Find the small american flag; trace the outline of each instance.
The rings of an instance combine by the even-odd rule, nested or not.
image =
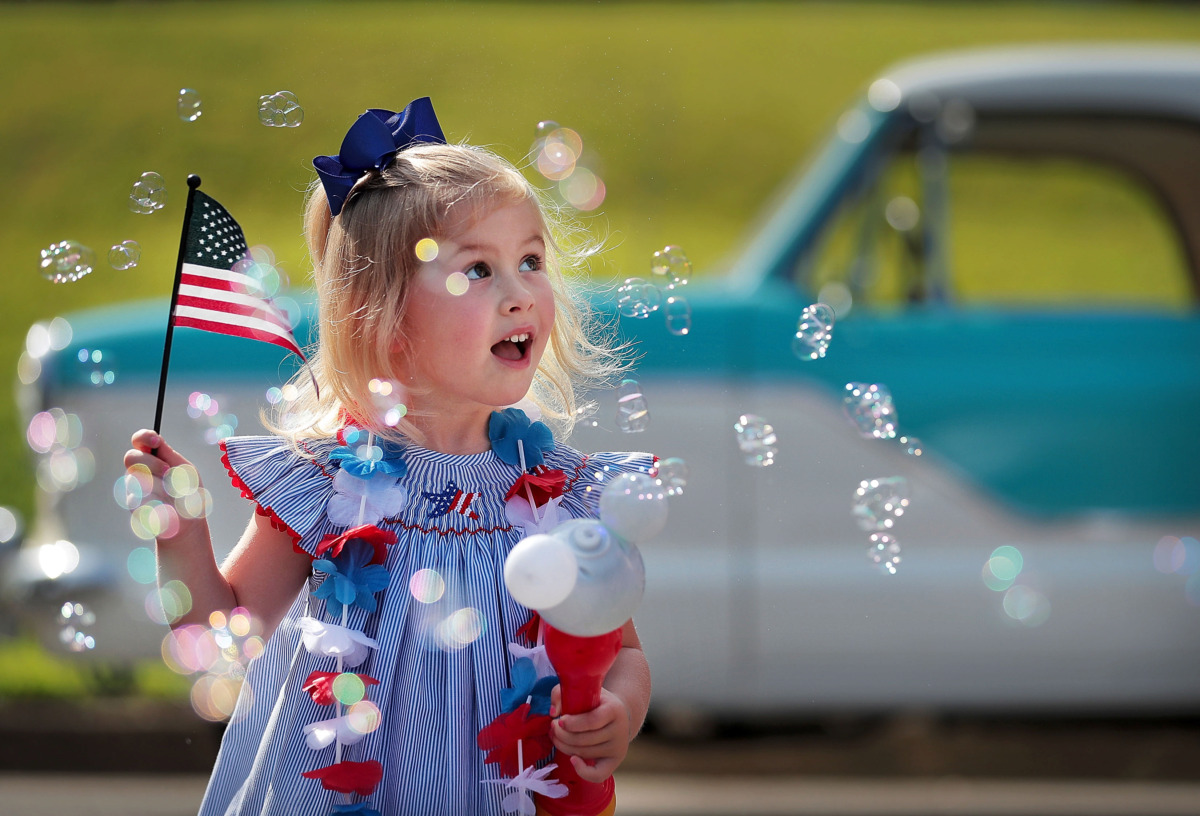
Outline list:
[[[273,343],[305,358],[294,337],[289,319],[271,300],[260,280],[239,270],[240,262],[248,256],[248,249],[242,229],[222,205],[199,190],[195,190],[191,217],[188,225],[174,320],[175,325]]]

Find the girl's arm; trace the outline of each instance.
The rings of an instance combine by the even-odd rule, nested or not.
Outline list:
[[[611,776],[626,756],[629,744],[643,726],[649,705],[651,680],[648,663],[631,619],[622,628],[622,644],[616,659],[605,679],[600,704],[589,713],[559,716],[553,723],[551,734],[554,744],[559,750],[572,755],[572,761],[579,776],[588,781],[599,783]],[[556,686],[552,693],[552,714],[561,706],[560,688]],[[584,759],[594,762],[590,766]]]
[[[240,541],[220,568],[216,564],[207,520],[179,518],[179,530],[173,537],[156,539],[159,587],[174,579],[188,586],[193,607],[172,626],[193,623],[207,625],[212,611],[228,611],[239,606],[248,610],[252,618],[261,624],[263,637],[268,637],[296,597],[309,572],[312,560],[294,550],[290,536],[273,528],[268,520],[255,513]],[[144,464],[154,479],[154,496],[165,503],[171,502],[162,487],[162,478],[168,468],[191,464],[151,430],[142,430],[133,435],[131,450],[126,453],[124,463],[127,469]]]

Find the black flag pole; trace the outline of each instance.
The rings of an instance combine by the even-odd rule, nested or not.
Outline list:
[[[193,208],[195,193],[201,183],[200,176],[191,173],[187,179],[188,191],[179,250],[175,272],[163,353],[154,424],[153,428],[156,434],[160,432],[164,405],[165,393],[175,321],[175,317],[182,277],[182,268],[187,250],[187,243]],[[157,453],[156,447],[153,453]]]

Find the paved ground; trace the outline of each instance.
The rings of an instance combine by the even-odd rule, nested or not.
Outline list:
[[[618,812],[623,816],[726,816],[766,814],[773,816],[932,816],[945,813],[963,816],[1192,816],[1200,812],[1200,783],[975,781],[962,779],[918,780],[731,777],[709,778],[668,775],[625,774],[618,777]],[[16,774],[0,772],[0,811],[9,816],[190,816],[194,814],[206,780],[203,775],[106,775]]]

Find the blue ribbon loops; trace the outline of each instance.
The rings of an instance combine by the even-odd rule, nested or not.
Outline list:
[[[336,156],[316,156],[313,163],[326,193],[332,215],[337,217],[356,182],[371,170],[384,170],[391,162],[398,152],[419,143],[445,144],[446,140],[429,97],[422,97],[411,102],[399,113],[378,109],[369,109],[356,120],[347,133]]]

